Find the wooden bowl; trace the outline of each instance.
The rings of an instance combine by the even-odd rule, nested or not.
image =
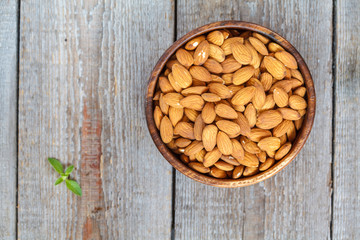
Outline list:
[[[158,61],[152,72],[148,82],[146,98],[146,116],[148,128],[154,142],[161,153],[170,164],[184,175],[199,182],[213,186],[229,188],[241,187],[254,184],[269,178],[277,173],[290,163],[300,151],[304,145],[309,135],[312,128],[315,115],[315,111],[316,101],[314,85],[310,72],[304,60],[298,52],[288,41],[278,34],[271,30],[259,25],[253,23],[238,21],[222,21],[208,24],[193,30],[188,33],[175,42],[172,46],[168,48]],[[191,39],[195,37],[217,29],[235,29],[243,31],[248,30],[260,33],[275,42],[279,44],[296,58],[298,64],[298,68],[302,73],[307,91],[307,102],[308,106],[302,127],[299,131],[290,151],[283,159],[276,162],[272,167],[265,171],[252,176],[238,179],[219,179],[196,172],[182,162],[162,141],[153,118],[153,98],[158,78],[169,58],[182,46]]]

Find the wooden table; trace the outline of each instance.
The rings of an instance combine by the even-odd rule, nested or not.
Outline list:
[[[0,239],[250,239],[360,239],[360,133],[359,107],[360,81],[360,9],[358,0],[288,1],[224,1],[186,0],[142,1],[88,0],[84,1],[2,0],[0,6]],[[206,186],[188,179],[172,169],[156,149],[147,130],[144,111],[145,89],[148,77],[157,60],[173,41],[192,29],[210,22],[229,19],[249,21],[269,27],[287,38],[300,52],[308,64],[315,82],[317,98],[317,110],[314,128],[304,148],[295,161],[274,177],[254,186],[236,189],[223,189]],[[57,175],[46,160],[50,156],[58,158],[66,165],[74,164],[76,168],[72,176],[82,184],[83,196],[77,197],[66,189],[65,185],[53,186]]]

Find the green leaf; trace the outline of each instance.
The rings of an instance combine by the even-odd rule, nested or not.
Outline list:
[[[63,167],[62,165],[57,159],[53,158],[48,158],[49,163],[51,164],[55,171],[56,171],[61,174],[62,172],[63,174]]]
[[[80,196],[82,195],[82,191],[81,188],[77,182],[73,180],[66,179],[66,184],[67,188],[75,194]]]
[[[74,167],[73,165],[69,166],[65,171],[65,175],[68,176],[69,176],[69,174],[73,171]]]
[[[56,180],[55,185],[57,185],[63,182],[64,181],[64,177],[60,177]]]

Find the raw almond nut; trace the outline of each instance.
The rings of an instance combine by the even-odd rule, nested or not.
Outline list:
[[[189,155],[189,160],[192,162],[196,161],[196,158],[194,153],[193,155]]]
[[[246,40],[244,45],[247,47],[251,54],[252,58],[251,63],[250,61],[250,65],[254,67],[256,69],[260,71],[259,69],[258,69],[261,63],[261,60],[257,51],[256,50],[251,44],[248,40]]]
[[[210,175],[217,178],[226,178],[227,176],[226,172],[214,166],[215,167],[212,167],[210,171]]]
[[[297,120],[301,118],[301,116],[299,112],[290,108],[278,108],[277,110],[282,114],[283,118],[283,119],[290,120]]]
[[[294,121],[295,126],[298,131],[301,127],[304,119],[303,117],[302,117],[298,120]]]
[[[254,78],[255,82],[256,81],[254,85],[255,86],[255,90],[254,95],[252,99],[252,102],[255,108],[258,109],[262,109],[263,105],[264,106],[266,99],[266,95],[263,87],[259,80],[258,80]]]
[[[231,141],[233,145],[233,151],[232,156],[237,159],[243,159],[244,157],[244,150],[239,141],[235,139],[231,139]]]
[[[165,102],[163,93],[160,94],[159,102],[159,106],[162,112],[166,115],[168,114],[169,110],[169,105]]]
[[[166,67],[169,69],[172,69],[173,65],[176,64],[181,65],[179,61],[175,59],[171,60],[170,60],[166,63]]]
[[[154,95],[153,99],[154,101],[159,100],[161,92],[162,91],[157,91]]]
[[[213,93],[220,97],[220,98],[225,99],[229,98],[233,95],[232,94],[228,87],[222,84],[218,83],[211,83],[207,86],[209,86],[209,92]]]
[[[222,155],[221,158],[223,161],[235,166],[239,166],[240,164],[233,156],[229,155]]]
[[[283,89],[284,90],[288,93],[289,93],[292,87],[291,80],[281,80],[283,81],[278,81],[274,83],[270,89],[270,92],[273,92],[274,89],[278,87]]]
[[[217,147],[212,150],[207,152],[204,158],[203,164],[205,167],[209,167],[215,164],[220,158],[222,154]]]
[[[275,53],[275,58],[276,58],[280,61],[287,67],[291,69],[297,69],[298,67],[296,60],[291,54],[285,51],[279,51]],[[290,72],[290,77],[291,75],[291,70]]]
[[[159,86],[162,92],[165,93],[173,92],[175,91],[174,89],[167,78],[163,76],[161,77],[159,77]]]
[[[209,173],[210,171],[210,169],[206,167],[201,163],[197,162],[191,162],[187,165],[189,165],[189,167],[201,173]]]
[[[254,37],[249,37],[249,41],[254,48],[261,54],[264,55],[268,55],[268,51],[266,47],[263,42],[258,39]]]
[[[194,125],[194,136],[197,141],[201,141],[202,140],[202,136],[203,130],[205,126],[205,124],[202,119],[201,114],[199,114],[196,119]]]
[[[295,89],[303,85],[303,84],[300,80],[296,79],[289,79],[289,83],[291,84],[291,89]]]
[[[261,163],[264,163],[266,160],[266,152],[262,151],[260,153],[256,154],[256,155]]]
[[[273,57],[269,56],[265,56],[263,60],[264,63],[267,71],[271,74],[274,78],[279,80],[284,78],[286,73],[286,69],[284,65],[278,60]]]
[[[280,144],[281,146],[287,142],[287,138],[286,134],[285,134],[281,136],[280,139]]]
[[[249,103],[245,109],[244,114],[248,121],[251,128],[253,128],[255,126],[256,122],[256,115],[257,115],[255,107],[250,102],[250,105]]]
[[[218,128],[214,125],[208,125],[206,126],[205,126],[202,132],[202,140],[206,151],[212,151],[214,148],[216,144],[217,140]]]
[[[245,106],[243,105],[232,105],[232,106],[236,111],[240,112],[244,112],[245,110]]]
[[[258,167],[259,165],[259,161],[257,157],[256,156],[256,155],[246,152],[245,151],[244,158],[242,159],[238,159],[238,162],[243,165],[247,167]]]
[[[243,173],[245,167],[243,165],[235,167],[234,171],[233,169],[232,177],[233,179],[237,179],[240,178]]]
[[[298,111],[300,115],[300,116],[304,116],[306,113],[306,109],[300,109],[302,110],[298,110]]]
[[[183,96],[196,95],[202,95],[200,94],[205,93],[208,89],[208,87],[206,86],[198,86],[194,87],[190,87],[181,91],[181,93]]]
[[[203,65],[209,72],[213,73],[218,74],[223,72],[223,68],[221,64],[215,60],[210,58],[211,59],[207,59],[207,60]]]
[[[175,140],[175,145],[180,148],[184,148],[188,146],[189,144],[190,146],[191,140],[184,138],[179,138]]]
[[[165,72],[164,70],[164,75],[167,77],[171,72],[172,71],[168,68],[166,68]]]
[[[173,126],[177,126],[175,125],[183,118],[184,110],[183,108],[176,108],[170,107],[169,110],[169,118]]]
[[[230,73],[228,74],[223,74],[222,77],[223,80],[225,85],[229,85],[232,84],[233,79],[233,75],[235,74]]]
[[[224,161],[220,161],[222,160],[218,161],[214,164],[217,168],[218,168],[224,171],[231,171],[235,168],[234,167],[233,165],[228,163]]]
[[[266,96],[264,105],[263,106],[260,110],[265,111],[263,110],[268,110],[274,108],[275,104],[274,97],[273,99],[273,94],[270,94]]]
[[[196,110],[191,109],[187,108],[185,108],[184,111],[185,114],[190,121],[195,122],[195,121],[199,114]]]
[[[275,156],[275,160],[279,160],[283,158],[290,150],[292,145],[290,142],[288,142],[286,143],[280,147],[278,151],[276,152]]]
[[[170,119],[166,116],[164,116],[161,121],[160,126],[160,134],[161,138],[164,143],[170,143],[173,138],[173,128]]]
[[[299,80],[303,83],[304,83],[304,81],[302,75],[299,70],[295,69],[291,69],[291,76]]]
[[[304,87],[300,87],[296,89],[294,89],[296,90],[292,93],[295,94],[301,97],[304,97],[306,93],[306,88]]]
[[[168,76],[168,79],[171,85],[174,89],[176,92],[181,92],[182,89],[179,85],[175,80],[173,76],[173,75],[172,71]]]
[[[210,51],[210,47],[208,41],[205,40],[201,42],[200,43],[196,49],[193,56],[194,60],[194,65],[201,65],[208,59]]]
[[[227,120],[219,120],[221,121],[217,121],[216,124],[219,130],[223,131],[224,132],[229,135],[235,135],[240,133],[240,126],[237,124],[231,121]]]
[[[209,47],[209,56],[211,57],[220,63],[224,61],[225,59],[225,54],[223,50],[218,46],[213,44],[210,44]]]
[[[306,109],[307,105],[306,101],[301,97],[297,95],[292,95],[291,97],[290,95],[289,101],[289,105],[292,109],[299,110]]]
[[[226,29],[224,29],[219,31],[223,34],[224,38],[225,39],[226,39],[230,36],[230,32]]]
[[[190,162],[189,157],[183,154],[181,154],[180,157],[181,161],[187,164]]]
[[[250,132],[250,127],[249,123],[247,119],[242,113],[239,112],[237,113],[238,117],[233,121],[235,122],[239,125],[241,130],[240,133],[245,136],[249,136]]]
[[[257,127],[263,129],[271,129],[275,127],[281,123],[283,119],[281,114],[279,111],[275,110],[268,110],[263,112],[258,116],[258,118],[256,124]]]
[[[246,87],[240,90],[235,94],[231,100],[231,103],[235,105],[244,105],[248,103],[254,96],[256,88],[252,86],[248,86],[250,87]]]
[[[255,37],[260,40],[263,44],[265,44],[269,43],[269,39],[258,33],[254,32],[252,35],[254,36],[252,37]]]
[[[158,129],[159,129],[161,120],[163,117],[164,116],[159,106],[156,106],[154,112],[154,121],[157,128]]]
[[[260,171],[264,171],[270,168],[275,162],[276,161],[272,158],[267,158],[265,162],[261,164],[260,163],[259,169]]]
[[[222,154],[227,155],[231,155],[233,151],[233,146],[231,141],[227,134],[221,131],[219,131],[217,135],[217,139],[216,141],[218,148]]]
[[[198,141],[193,141],[189,146],[185,148],[184,154],[188,156],[197,154],[199,152],[203,149],[203,143]]]
[[[197,79],[194,79],[193,77],[193,84],[192,85],[193,87],[198,86],[206,86],[206,83]]]
[[[264,138],[271,137],[272,135],[270,131],[268,130],[266,130],[258,128],[252,128],[250,132],[249,139],[255,142],[259,142],[260,140]]]
[[[197,37],[196,37],[192,39],[186,43],[185,48],[187,50],[193,50],[197,48],[201,41],[202,42],[204,39],[205,41],[205,36],[199,36]]]
[[[195,139],[194,134],[194,129],[193,125],[187,122],[180,122],[175,126],[174,130],[174,134],[179,135],[182,137],[190,139]]]
[[[245,169],[243,173],[244,178],[245,177],[250,176],[256,175],[254,174],[258,173],[258,167],[245,167]]]
[[[272,85],[273,80],[272,75],[267,72],[265,72],[260,75],[260,80],[263,86],[265,91],[271,90],[270,89]]]
[[[221,64],[223,70],[221,71],[224,73],[232,73],[239,69],[242,65],[233,58],[228,58],[224,60]]]
[[[270,44],[269,42],[268,48],[270,52],[273,52],[284,51],[284,47],[283,49],[279,44],[272,42]]]
[[[206,103],[204,106],[204,107],[201,114],[203,120],[206,124],[210,124],[214,121],[216,116],[215,109],[215,105],[212,103]]]
[[[291,127],[292,123],[293,125],[292,121],[288,120],[283,120],[280,124],[273,129],[273,136],[278,137],[280,137],[287,133],[287,132]]]
[[[211,75],[212,81],[210,82],[215,83],[219,83],[224,84],[225,82],[220,76],[216,75]]]
[[[250,64],[252,60],[252,56],[250,50],[243,44],[239,42],[234,42],[231,46],[231,50],[234,57],[240,64],[246,65]]]
[[[223,50],[225,55],[229,55],[232,54],[231,45],[235,42],[240,42],[242,44],[244,43],[244,39],[241,37],[234,37],[226,39],[222,45],[221,46],[222,50]]]
[[[220,46],[223,44],[224,40],[224,36],[222,32],[218,31],[212,31],[214,32],[210,32],[207,36],[207,39],[209,42],[214,44]]]
[[[233,84],[238,85],[242,84],[249,80],[254,74],[255,70],[253,66],[245,66],[247,67],[243,67],[238,70],[233,74],[232,79]]]
[[[193,63],[194,62],[193,57],[189,52],[184,49],[181,48],[177,50],[176,55],[177,60],[184,66],[186,67],[190,67]]]
[[[286,73],[284,79],[291,79],[291,69],[287,67],[286,68]]]
[[[254,154],[260,153],[261,151],[258,146],[257,146],[255,142],[253,142],[246,137],[245,136],[241,136],[240,138],[240,142],[244,150],[247,152]]]
[[[195,155],[196,160],[202,163],[204,160],[204,159],[206,152],[203,148],[201,151],[196,154]]]
[[[280,139],[276,137],[268,137],[263,139],[258,142],[258,145],[260,149],[267,152],[270,151],[275,151],[280,148]]]
[[[178,86],[179,86],[182,88],[186,88],[192,85],[192,78],[189,72],[186,68],[179,64],[174,64],[172,67],[172,74],[174,79]]]
[[[273,91],[273,97],[276,104],[278,106],[281,108],[286,106],[288,105],[288,101],[289,97],[287,93],[282,88],[278,87],[275,87]]]
[[[217,95],[214,93],[204,93],[200,96],[207,102],[212,102],[210,103],[217,102],[221,101],[221,98]]]
[[[192,77],[201,81],[208,82],[209,82],[213,79],[211,79],[211,75],[209,71],[205,68],[201,66],[192,66],[189,70]]]
[[[171,141],[170,142],[166,144],[169,148],[173,150],[177,149],[177,146],[175,145],[175,141],[173,140]]]
[[[240,90],[245,87],[242,85],[241,86],[235,85],[230,85],[226,87],[230,88],[229,89],[233,97],[239,90]]]
[[[221,104],[217,104],[215,107],[215,113],[219,116],[226,119],[235,119],[239,116],[238,115],[234,109],[232,107],[222,103]]]
[[[180,105],[186,108],[193,109],[197,111],[201,111],[205,103],[202,97],[198,95],[190,95],[180,100],[180,102],[178,103],[182,104]]]
[[[296,129],[294,124],[293,123],[292,121],[290,125],[290,126],[286,134],[287,134],[287,137],[290,142],[293,142],[295,140],[296,136]]]

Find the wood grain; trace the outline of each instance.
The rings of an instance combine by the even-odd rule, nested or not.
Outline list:
[[[334,162],[333,225],[333,239],[360,239],[360,167],[359,163],[360,145],[360,139],[359,135],[360,127],[359,113],[360,75],[360,59],[359,55],[360,49],[359,45],[360,43],[359,11],[360,12],[359,2],[355,0],[348,1],[338,0],[336,7],[336,50],[335,101]]]
[[[91,1],[54,1],[29,1],[21,3],[21,18],[19,122],[19,239],[33,239],[34,235],[42,239],[170,239],[171,225],[171,168],[161,157],[151,141],[145,124],[144,105],[146,81],[157,59],[173,40],[173,3],[169,1]],[[57,176],[45,159],[50,156],[58,158],[66,165],[74,164],[76,168],[71,176],[81,184],[83,197],[77,197],[68,191],[64,185],[52,186]]]
[[[18,25],[17,21],[18,17],[18,1],[3,1],[0,5],[0,104],[0,183],[0,239],[7,240],[11,240],[16,238],[16,194],[17,188],[16,184],[17,154],[17,111],[17,38],[18,34],[17,31]]]
[[[332,21],[330,13],[332,9],[332,1],[317,3],[312,1],[292,2],[285,1],[243,2],[215,1],[178,1],[177,28],[178,38],[192,29],[213,21],[226,20],[238,20],[249,21],[264,25],[279,33],[292,43],[301,53],[308,65],[313,76],[317,93],[317,115],[311,136],[297,159],[274,177],[254,186],[238,189],[220,189],[202,185],[188,179],[176,172],[175,233],[175,239],[312,239],[330,238],[331,198],[331,112],[332,106],[331,61]]]

